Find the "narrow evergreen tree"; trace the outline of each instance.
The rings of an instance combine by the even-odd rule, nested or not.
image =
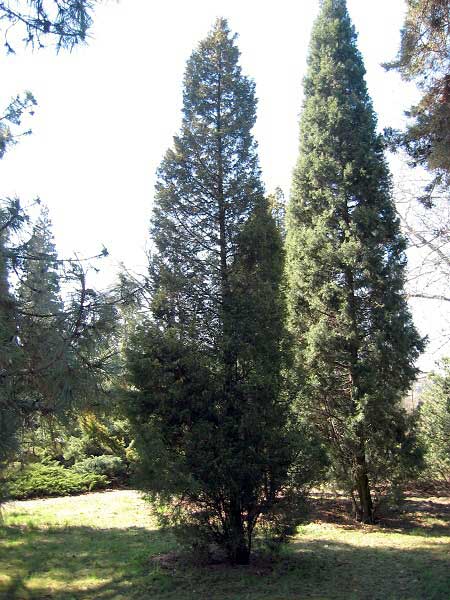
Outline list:
[[[58,406],[62,404],[63,391],[68,383],[70,367],[75,367],[67,339],[67,317],[60,294],[60,280],[61,274],[47,209],[43,208],[33,228],[31,237],[23,247],[23,257],[20,262],[20,282],[17,289],[17,320],[19,340],[24,353],[23,378],[23,386],[26,390],[27,402],[33,406],[33,412],[48,415],[58,413]]]
[[[423,345],[413,325],[404,294],[405,242],[401,235],[391,195],[391,183],[380,138],[376,132],[376,120],[365,83],[362,57],[356,47],[356,35],[348,14],[345,0],[324,0],[313,30],[304,89],[305,96],[300,128],[300,154],[294,174],[287,218],[287,271],[289,282],[289,323],[295,342],[297,372],[301,383],[301,399],[327,443],[338,475],[351,492],[357,516],[368,523],[373,519],[371,487],[380,475],[388,479],[399,467],[400,451],[406,444],[405,417],[399,402],[415,376],[414,362]]]
[[[151,262],[150,277],[153,289],[153,311],[138,330],[127,352],[131,387],[129,409],[138,435],[140,451],[146,472],[148,490],[168,508],[169,523],[182,526],[204,541],[213,540],[221,545],[233,563],[248,563],[253,532],[258,520],[275,529],[275,535],[287,532],[287,505],[293,498],[286,481],[295,454],[289,405],[280,398],[284,309],[280,284],[283,266],[282,243],[263,194],[255,143],[250,133],[255,121],[254,83],[242,75],[238,61],[239,53],[226,22],[220,18],[209,35],[188,60],[184,84],[184,105],[181,132],[163,160],[159,173],[154,214],[151,229],[157,250]],[[311,471],[298,469],[297,490],[311,477]]]

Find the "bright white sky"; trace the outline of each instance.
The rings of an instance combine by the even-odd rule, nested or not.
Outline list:
[[[15,56],[1,57],[2,86],[0,104],[5,106],[12,96],[29,88],[38,100],[37,112],[27,125],[32,127],[33,135],[22,139],[0,163],[0,196],[17,195],[25,202],[38,195],[48,205],[60,254],[93,255],[105,245],[110,252],[113,266],[123,261],[131,269],[144,270],[156,169],[180,124],[182,81],[186,60],[199,41],[206,36],[216,17],[226,16],[232,30],[238,33],[243,71],[255,80],[258,103],[258,120],[254,132],[259,143],[260,160],[267,192],[279,185],[288,196],[291,173],[298,151],[298,118],[301,106],[302,86],[311,27],[319,5],[318,0],[176,0],[164,3],[147,0],[107,1],[96,9],[95,23],[89,45],[57,56],[52,50],[35,53],[21,49]],[[368,85],[381,126],[403,126],[403,112],[414,100],[415,90],[401,81],[396,73],[386,73],[380,64],[396,56],[405,7],[403,0],[348,0],[349,11],[359,34],[359,47],[365,58]],[[112,280],[115,269],[110,266],[105,279]]]

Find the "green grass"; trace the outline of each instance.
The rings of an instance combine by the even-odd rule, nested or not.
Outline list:
[[[364,599],[371,600],[448,600],[450,596],[450,499],[410,499],[409,513],[396,522],[386,522],[385,527],[362,527],[352,525],[334,502],[329,507],[322,503],[313,523],[303,527],[289,548],[274,563],[258,556],[251,567],[201,566],[180,557],[176,543],[170,534],[158,531],[146,505],[134,491],[115,491],[75,497],[9,503],[4,510],[4,524],[0,531],[0,598],[10,599],[105,600],[119,599],[234,600]]]

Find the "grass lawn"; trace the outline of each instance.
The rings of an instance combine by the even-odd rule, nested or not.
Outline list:
[[[10,599],[107,600],[117,599],[230,600],[352,599],[359,600],[450,600],[450,498],[409,498],[405,514],[375,527],[353,525],[347,518],[343,506],[332,500],[317,501],[312,523],[301,528],[296,538],[275,562],[258,557],[250,567],[203,566],[179,557],[177,544],[170,534],[158,531],[146,505],[135,491],[121,491],[94,493],[83,496],[9,503],[3,510],[4,522],[0,530],[0,598]]]

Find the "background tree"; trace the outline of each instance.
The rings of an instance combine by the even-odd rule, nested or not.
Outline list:
[[[60,369],[66,370],[65,366],[64,335],[65,317],[64,308],[60,293],[58,266],[58,259],[53,241],[48,211],[44,208],[33,227],[32,234],[24,249],[25,253],[20,255],[20,265],[16,256],[13,265],[20,277],[17,289],[17,322],[21,345],[25,350],[27,363],[24,367],[24,374],[27,380],[24,384],[29,388],[30,401],[39,412],[51,414],[53,410],[52,405],[58,395],[53,387],[62,385]]]
[[[74,259],[64,260],[58,258],[53,243],[48,215],[45,210],[33,226],[30,217],[21,208],[17,201],[1,204],[0,217],[2,227],[0,253],[1,276],[0,333],[2,341],[0,352],[0,465],[2,469],[17,447],[24,426],[29,430],[54,420],[66,421],[83,407],[93,407],[103,395],[105,383],[111,375],[117,350],[117,314],[114,300],[107,294],[97,292],[87,285],[88,263]],[[32,225],[31,234],[27,230]]]
[[[441,372],[431,374],[429,383],[421,397],[421,404],[419,414],[419,430],[420,438],[425,450],[425,458],[427,469],[426,473],[428,477],[440,480],[450,486],[450,359],[443,359]]]
[[[391,184],[380,137],[376,133],[376,121],[365,83],[363,60],[356,47],[356,35],[343,0],[324,0],[312,33],[300,130],[300,154],[294,174],[287,221],[287,270],[289,281],[289,323],[295,342],[297,371],[301,386],[300,398],[327,443],[338,478],[351,493],[358,518],[368,522],[373,520],[372,487],[380,476],[387,479],[397,471],[402,448],[407,446],[406,417],[400,406],[401,399],[415,377],[414,362],[422,348],[422,343],[413,325],[404,294],[405,241],[401,235],[391,195]]]
[[[15,447],[15,435],[18,425],[19,417],[14,400],[14,379],[7,375],[13,370],[19,370],[21,363],[21,354],[17,341],[17,328],[15,316],[15,303],[10,291],[7,263],[5,253],[7,230],[3,229],[0,233],[0,473],[6,461],[10,456]],[[0,224],[4,225],[9,215],[4,211],[0,211]]]
[[[46,252],[44,239],[36,229],[27,243],[24,239],[30,218],[17,199],[0,199],[0,473],[15,446],[24,418],[37,418],[38,413],[58,405],[58,416],[64,415],[74,398],[93,396],[105,374],[115,347],[106,349],[107,341],[111,341],[115,327],[115,310],[110,298],[86,286],[87,263],[76,259],[58,260],[55,268],[54,248],[48,246]],[[55,40],[57,50],[68,49],[83,41],[92,22],[91,13],[96,0],[8,0],[0,3],[0,19],[4,34],[4,43],[8,52],[13,52],[16,45],[29,44],[34,48],[40,48],[50,40]],[[20,129],[21,122],[26,113],[33,114],[36,101],[30,91],[14,97],[0,118],[0,159],[19,136],[31,133]],[[18,296],[10,286],[12,271],[23,282]],[[57,304],[57,288],[64,281],[66,300],[62,306]]]
[[[149,273],[153,292],[152,314],[139,325],[127,351],[130,385],[128,408],[135,427],[148,488],[155,499],[167,508],[166,519],[202,541],[219,543],[233,563],[248,563],[254,529],[259,520],[276,536],[284,536],[290,525],[286,507],[311,477],[312,461],[297,471],[294,484],[288,486],[288,474],[300,449],[292,442],[295,434],[288,402],[281,397],[283,350],[283,298],[280,285],[283,265],[281,240],[263,194],[255,143],[250,133],[255,121],[254,83],[242,75],[238,62],[239,52],[225,20],[220,19],[188,61],[184,82],[182,128],[159,168],[155,206],[151,229],[156,248]]]
[[[395,201],[402,229],[408,240],[408,254],[409,258],[406,281],[406,290],[409,298],[413,300],[414,304],[426,320],[431,313],[434,317],[428,321],[427,335],[429,343],[427,350],[430,357],[433,353],[441,354],[450,342],[450,296],[448,289],[450,274],[450,205],[448,192],[443,185],[434,189],[432,196],[432,206],[416,201],[430,177],[425,173],[421,174],[405,166],[404,171],[397,171],[395,178]]]
[[[435,186],[444,183],[448,188],[450,172],[450,0],[408,0],[405,21],[401,34],[401,44],[398,59],[384,66],[389,69],[397,69],[405,80],[416,82],[423,94],[418,105],[412,107],[408,113],[412,120],[405,133],[394,136],[394,141],[406,149],[413,165],[422,165],[434,172],[435,177],[427,189],[428,195],[433,192]]]
[[[63,413],[61,403],[70,412],[72,400],[78,397],[78,409],[81,401],[88,402],[98,393],[98,377],[116,350],[113,341],[115,329],[116,309],[113,299],[88,287],[86,269],[78,260],[58,260],[47,209],[43,208],[32,229],[31,235],[11,257],[11,263],[18,281],[15,291],[16,303],[16,319],[19,342],[24,352],[25,361],[22,372],[23,385],[34,412],[49,416]],[[63,302],[61,286],[63,286],[67,301]]]
[[[439,349],[449,341],[448,282],[450,270],[450,218],[449,214],[450,152],[450,2],[446,0],[408,0],[399,53],[395,60],[385,65],[387,69],[396,69],[405,81],[416,82],[422,95],[419,102],[405,113],[411,118],[405,131],[387,130],[387,137],[391,150],[401,149],[405,154],[410,167],[425,167],[425,175],[421,171],[404,175],[396,186],[396,201],[403,229],[408,239],[414,268],[408,275],[408,294],[413,297],[435,302],[429,307],[440,321],[442,332],[430,339]]]

